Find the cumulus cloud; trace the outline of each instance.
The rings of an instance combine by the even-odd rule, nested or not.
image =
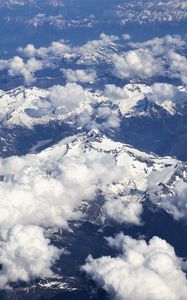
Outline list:
[[[24,62],[24,61],[21,57],[17,56],[15,56],[15,57],[9,60],[5,61],[0,61],[0,69],[2,70],[7,69],[10,76],[23,76],[26,85],[27,84],[28,85],[34,82],[35,80],[34,74],[43,68],[43,62],[34,58],[30,58],[28,61]]]
[[[156,60],[160,59],[161,60],[164,67],[164,72],[161,74],[166,74],[168,77],[168,75],[172,78],[178,78],[182,81],[183,85],[187,83],[187,62],[186,57],[178,53],[179,50],[184,50],[186,47],[186,41],[182,39],[182,37],[178,35],[166,35],[165,37],[161,38],[156,38],[140,43],[130,43],[131,46],[135,48],[139,49],[142,47],[145,49],[150,51]]]
[[[187,292],[187,282],[185,274],[182,270],[183,266],[183,261],[179,258],[176,255],[173,247],[164,240],[154,236],[147,244],[145,240],[136,240],[122,234],[122,233],[113,238],[107,238],[108,242],[111,247],[115,247],[121,251],[121,254],[117,257],[112,257],[108,256],[95,259],[89,256],[85,264],[82,268],[87,274],[117,300],[163,300],[167,299],[176,300],[185,300]]]
[[[37,231],[44,232],[42,228],[46,229],[56,227],[69,230],[69,221],[85,219],[84,208],[93,204],[98,192],[102,192],[105,197],[105,202],[102,207],[103,217],[115,220],[117,222],[141,225],[142,200],[146,192],[152,201],[167,210],[171,211],[174,216],[180,218],[186,216],[186,182],[177,180],[175,186],[172,180],[181,177],[181,169],[176,167],[177,161],[171,158],[160,159],[154,156],[150,156],[133,149],[129,146],[114,142],[100,134],[96,129],[88,133],[66,138],[58,144],[37,154],[31,154],[21,157],[0,158],[0,237],[3,242],[0,246],[0,264],[2,261],[3,271],[1,284],[7,286],[8,282],[14,281],[14,273],[12,276],[12,265],[21,264],[23,277],[17,274],[22,281],[39,276],[48,276],[52,264],[59,255],[58,249],[52,248],[52,254],[48,258],[50,264],[41,263],[39,274],[27,266],[32,260],[32,256],[36,251],[31,251],[27,262],[24,254],[24,249],[41,246],[32,236],[41,236]],[[25,239],[27,245],[23,250],[24,238],[17,239],[17,246],[23,254],[20,254],[22,263],[17,259],[13,236],[19,237],[24,230],[30,239]],[[48,253],[49,242],[45,241],[45,248]],[[101,115],[108,115],[107,109]],[[39,258],[33,257],[34,262]],[[167,186],[168,193],[164,192]],[[17,225],[22,226],[17,230]],[[39,255],[46,257],[44,253]]]
[[[88,96],[87,97],[83,88],[75,83],[67,83],[67,85],[65,86],[57,85],[50,88],[49,99],[53,106],[57,108],[58,111],[62,111],[67,112],[74,110],[87,101],[89,101]]]
[[[186,86],[187,82],[187,61],[186,57],[179,54],[174,51],[170,50],[168,54],[169,70],[171,72],[171,76],[174,77],[179,78]]]
[[[44,58],[47,56],[53,56],[62,57],[66,54],[71,52],[71,48],[63,41],[65,40],[62,40],[58,41],[53,41],[49,47],[45,47],[35,48],[36,47],[32,44],[28,44],[25,48],[20,47],[19,49],[17,50],[25,56],[30,58],[35,57]]]
[[[133,202],[132,200],[130,201],[122,201],[124,200],[119,198],[117,199],[112,199],[111,201],[107,201],[104,206],[104,211],[108,218],[112,219],[122,224],[122,223],[126,223],[138,225],[141,225],[141,215],[143,211],[143,208],[142,203],[138,202],[139,201]]]
[[[70,69],[62,69],[62,71],[68,82],[80,82],[85,83],[89,82],[90,83],[94,83],[96,79],[96,72],[94,71],[89,71],[81,69],[74,70]]]
[[[3,180],[0,184],[0,191],[2,215],[0,219],[1,229],[6,230],[18,224],[28,224],[40,225],[45,227],[52,226],[68,227],[68,220],[79,219],[81,214],[78,209],[82,201],[87,200],[92,200],[95,196],[98,189],[105,189],[107,184],[111,184],[119,179],[121,175],[121,168],[115,168],[115,159],[110,155],[94,151],[90,151],[83,156],[83,149],[79,148],[77,150],[80,156],[78,161],[76,155],[76,145],[74,146],[71,144],[62,144],[58,146],[51,151],[43,152],[38,155],[29,155],[22,158],[12,157],[1,161],[1,174]],[[75,154],[71,155],[71,151],[66,152],[69,147],[73,147]],[[108,168],[114,169],[108,176]]]
[[[165,36],[161,38],[156,37],[156,38],[142,42],[138,43],[130,43],[131,46],[138,49],[139,48],[146,48],[148,49],[156,56],[167,54],[167,52],[171,50],[172,49],[174,50],[183,48],[184,46],[185,48],[186,43],[182,38],[181,36],[177,35],[172,35],[174,36],[168,35]]]
[[[164,83],[156,83],[151,86],[152,90],[152,94],[148,95],[148,97],[149,99],[158,103],[162,103],[168,101],[174,102],[176,101],[176,97],[179,93],[179,92],[176,86],[170,84]]]
[[[110,109],[112,108],[110,107],[105,106],[101,106],[97,108],[96,113],[96,118],[100,119],[99,120],[98,124],[100,124],[101,121],[101,128],[106,128],[104,129],[111,128],[119,128],[120,126],[121,120],[117,110]]]
[[[177,52],[186,48],[186,42],[178,35],[167,35],[162,38],[156,38],[140,43],[131,43],[129,34],[124,34],[120,40],[119,37],[102,33],[97,39],[89,41],[78,47],[74,47],[68,44],[64,40],[54,41],[47,47],[36,48],[33,44],[28,44],[25,48],[21,47],[18,50],[20,54],[24,59],[20,57],[24,62],[25,67],[20,64],[22,76],[24,76],[26,82],[32,83],[34,71],[30,65],[29,70],[29,75],[27,70],[28,68],[27,63],[37,64],[41,63],[43,68],[51,67],[52,68],[62,68],[61,63],[62,59],[70,63],[70,68],[63,69],[64,74],[69,82],[95,82],[96,78],[96,74],[92,67],[97,68],[102,62],[108,67],[112,65],[114,66],[113,74],[122,79],[146,79],[158,75],[165,75],[171,77],[180,78],[185,85],[186,83],[186,64],[185,57],[178,53]],[[8,68],[9,64],[9,60],[0,60],[0,70]],[[72,62],[73,61],[75,65],[81,65],[81,67],[76,70],[71,70]],[[128,40],[128,45],[132,49],[127,51],[124,45]],[[85,70],[83,66],[89,67],[89,70]],[[10,69],[10,74],[17,74],[17,72],[12,72]]]
[[[79,126],[88,130],[94,129],[94,128],[102,130],[118,129],[120,127],[121,121],[120,117],[119,112],[116,108],[111,107],[110,103],[105,104],[100,103],[98,106],[94,107],[95,106],[92,107],[90,112],[86,111],[79,114],[76,118],[76,124]]]
[[[123,40],[127,41],[131,40],[131,36],[128,34],[126,33],[122,35]]]
[[[37,55],[37,50],[33,44],[29,44],[24,48],[21,47],[19,48],[18,49],[19,52],[24,54],[25,56],[29,57],[33,57]]]
[[[0,118],[4,120],[4,124],[19,125],[24,125],[29,128],[35,124],[47,123],[51,120],[64,120],[64,122],[71,122],[72,126],[80,127],[90,129],[94,128],[105,129],[119,128],[121,120],[118,108],[111,100],[105,97],[98,91],[94,92],[87,89],[76,83],[68,83],[65,85],[55,85],[46,90],[35,88],[26,88],[28,89],[19,88],[13,92],[5,92],[0,95],[1,101]],[[9,114],[9,118],[4,117]]]
[[[43,229],[40,227],[30,225],[26,226],[21,225],[17,225],[7,232],[6,236],[6,240],[2,240],[0,243],[0,262],[2,265],[2,269],[0,272],[0,288],[6,287],[10,282],[23,281],[28,281],[37,278],[50,277],[55,276],[51,270],[52,266],[59,257],[60,251],[55,247],[51,245],[49,239],[45,238]]]
[[[125,89],[115,86],[117,85],[111,84],[107,84],[106,86],[105,84],[105,88],[103,93],[105,97],[106,97],[113,100],[117,100],[126,99],[128,98],[128,94],[126,93]]]
[[[25,281],[39,277],[48,276],[52,276],[51,267],[60,254],[59,250],[49,244],[49,241],[45,238],[43,228],[56,227],[68,229],[68,222],[72,220],[78,220],[85,217],[81,207],[95,199],[98,191],[102,191],[105,195],[110,186],[121,180],[124,172],[121,166],[117,167],[114,155],[108,153],[96,151],[92,148],[88,149],[85,141],[81,142],[81,135],[78,141],[75,137],[68,138],[59,144],[36,155],[28,155],[24,157],[12,157],[5,159],[0,159],[0,174],[1,178],[0,185],[1,210],[0,223],[0,234],[2,241],[0,244],[0,259],[3,269],[0,275],[0,283],[1,287],[7,286],[11,281],[21,280]]]
[[[156,60],[150,51],[143,49],[140,49],[136,50],[131,50],[121,55],[117,54],[113,54],[112,61],[114,65],[114,74],[118,77],[123,79],[124,78],[148,78],[159,74],[163,72],[163,68],[161,62],[158,60]]]

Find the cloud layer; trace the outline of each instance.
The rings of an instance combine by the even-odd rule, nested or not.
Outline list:
[[[108,256],[95,259],[89,256],[85,264],[82,268],[97,284],[103,288],[113,297],[117,300],[164,300],[168,299],[175,300],[185,300],[187,291],[187,280],[184,272],[182,271],[183,263],[182,259],[178,258],[175,253],[174,248],[165,241],[158,237],[154,237],[147,243],[143,240],[135,240],[128,236],[126,236],[121,233],[114,238],[108,238],[109,245],[120,250],[121,254],[116,257],[112,257]]]
[[[23,76],[24,80],[26,84],[32,84],[36,79],[37,71],[48,68],[60,70],[62,71],[62,76],[69,82],[95,83],[100,75],[105,76],[105,71],[112,76],[122,79],[128,80],[135,79],[140,81],[147,80],[156,76],[160,76],[172,79],[179,79],[181,83],[186,85],[187,79],[187,61],[185,56],[186,46],[186,40],[178,35],[167,35],[162,38],[156,38],[140,43],[135,43],[126,35],[119,36],[107,35],[103,33],[97,39],[89,41],[78,47],[73,47],[63,40],[53,42],[47,47],[36,48],[33,44],[29,44],[24,48],[21,47],[18,49],[19,55],[7,60],[0,60],[0,70],[7,69],[10,76]],[[65,61],[66,68],[63,66]]]
[[[112,220],[120,224],[124,223],[141,225],[141,217],[143,209],[142,204],[145,195],[158,206],[168,211],[177,219],[186,218],[187,214],[186,203],[186,195],[187,187],[185,174],[187,166],[171,158],[161,158],[141,152],[126,145],[108,139],[95,129],[85,134],[81,134],[66,138],[56,145],[37,154],[31,154],[21,157],[11,157],[4,159],[0,158],[0,206],[1,210],[0,219],[0,263],[2,263],[2,270],[0,274],[0,281],[1,287],[5,287],[13,280],[29,280],[39,277],[53,276],[51,269],[54,262],[59,258],[60,252],[57,248],[51,246],[49,241],[45,236],[45,229],[57,227],[68,231],[70,221],[84,220],[90,217],[85,213],[85,207],[100,206],[102,214],[97,221]],[[101,205],[96,202],[98,193],[103,195],[105,202]],[[38,265],[38,270],[35,269],[34,265]],[[15,274],[15,267],[18,272]],[[26,251],[30,251],[28,256]]]

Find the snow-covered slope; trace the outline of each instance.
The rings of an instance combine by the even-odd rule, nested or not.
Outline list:
[[[0,160],[1,167],[0,174],[2,180],[0,183],[0,194],[4,199],[2,204],[10,203],[9,215],[12,210],[12,222],[24,222],[24,220],[30,220],[38,225],[49,226],[65,226],[66,222],[70,220],[84,218],[92,205],[99,205],[102,213],[102,217],[113,219],[121,223],[125,222],[139,224],[141,220],[142,207],[141,202],[148,198],[153,202],[170,212],[176,218],[182,218],[187,214],[186,203],[184,197],[187,188],[186,177],[187,165],[169,157],[160,158],[152,154],[148,154],[139,151],[127,145],[112,141],[104,136],[97,130],[93,130],[86,134],[82,134],[66,138],[59,143],[37,154],[29,154],[24,157],[12,157]],[[99,191],[105,200],[98,204],[96,198]],[[3,218],[2,226],[11,225]],[[41,209],[46,212],[42,218],[41,214]],[[20,205],[25,207],[20,212]],[[25,202],[24,198],[31,199]],[[18,197],[19,201],[14,201]]]
[[[32,88],[19,87],[8,92],[0,91],[0,122],[6,125],[16,125],[30,127],[35,124],[45,124],[50,121],[57,120],[63,120],[72,114],[78,114],[86,109],[90,99],[90,93],[87,91],[84,92],[82,88],[78,87],[82,94],[78,95],[73,92],[73,91],[68,94],[68,89],[74,85],[70,86],[65,86],[67,87],[65,96],[62,96],[64,102],[64,97],[66,97],[66,105],[63,103],[61,103],[61,95],[55,95],[55,99],[52,98],[49,90],[45,90],[34,87]],[[71,105],[72,101],[77,102],[73,107],[71,111],[64,106]],[[79,105],[79,101],[80,103],[83,98],[87,100],[84,106]],[[79,95],[81,97],[77,99]]]
[[[166,85],[160,84],[149,86],[142,84],[128,84],[121,88],[111,85],[106,85],[104,91],[99,90],[95,92],[80,88],[80,86],[74,84],[70,84],[61,89],[56,90],[55,97],[53,92],[55,88],[47,90],[41,89],[35,87],[31,88],[20,87],[6,92],[0,90],[0,122],[6,125],[17,125],[29,127],[35,124],[45,124],[53,120],[61,120],[70,119],[67,117],[78,115],[86,111],[89,114],[94,113],[92,107],[96,105],[103,106],[109,106],[111,111],[117,108],[121,116],[129,117],[136,116],[147,116],[153,112],[157,112],[161,109],[171,115],[175,115],[177,113],[184,114],[187,101],[187,91],[183,86],[175,87],[165,84]],[[58,91],[58,102],[56,99]]]
[[[126,85],[122,88],[117,87],[114,85],[105,85],[105,95],[110,99],[111,99],[118,104],[121,114],[127,117],[136,116],[143,116],[147,115],[152,111],[157,111],[161,108],[170,114],[173,115],[179,112],[184,113],[183,109],[187,104],[187,91],[185,87],[181,86],[177,87],[169,84],[164,83],[157,83],[152,85],[140,84],[131,83]]]

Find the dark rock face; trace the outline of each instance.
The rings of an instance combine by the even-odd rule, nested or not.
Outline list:
[[[152,114],[142,117],[137,117],[123,118],[120,130],[116,138],[119,140],[129,144],[136,148],[146,152],[152,152],[158,155],[163,156],[174,156],[178,159],[183,161],[187,161],[187,154],[186,150],[187,142],[187,114],[182,115],[178,114],[172,116],[163,110],[159,110],[156,115]]]
[[[30,129],[24,127],[18,126],[11,128],[0,128],[0,136],[1,144],[0,153],[1,157],[8,157],[14,155],[24,155],[31,152],[36,153],[53,144],[64,138],[69,135],[73,135],[74,130],[66,124],[53,122],[51,122],[45,125],[37,125]],[[43,143],[39,143],[43,141],[47,141]],[[38,146],[36,146],[37,144],[38,142]]]

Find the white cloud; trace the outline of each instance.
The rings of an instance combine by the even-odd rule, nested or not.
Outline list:
[[[159,74],[163,72],[163,68],[161,62],[158,60],[156,60],[150,51],[143,49],[139,49],[137,50],[133,50],[126,52],[122,55],[116,54],[113,55],[112,59],[114,66],[114,74],[118,77],[123,79],[124,78],[148,78]]]
[[[72,145],[68,146],[65,142],[51,150],[45,151],[38,155],[31,155],[21,158],[13,157],[5,159],[1,159],[1,169],[0,173],[4,180],[0,184],[1,209],[2,213],[0,220],[1,230],[7,230],[17,224],[32,224],[45,227],[52,226],[58,226],[66,228],[68,220],[78,219],[82,216],[78,209],[84,199],[88,201],[94,199],[98,189],[104,189],[115,181],[121,177],[121,168],[115,168],[115,160],[113,156],[102,153],[98,153],[95,151],[90,151],[84,154],[81,148]],[[72,155],[70,150],[66,153],[68,147],[72,147]],[[113,169],[109,176],[108,172],[109,168]],[[79,160],[76,155],[80,155]]]
[[[0,274],[0,283],[1,287],[7,286],[10,281],[25,280],[33,279],[39,277],[51,276],[50,268],[59,255],[59,251],[55,248],[49,245],[49,241],[44,238],[43,232],[43,228],[56,227],[68,229],[68,222],[72,220],[78,220],[84,217],[81,207],[85,202],[88,203],[94,200],[99,190],[103,191],[104,195],[110,186],[121,179],[122,175],[122,167],[116,167],[115,158],[113,154],[98,152],[93,149],[86,149],[86,144],[81,142],[81,136],[78,141],[75,137],[71,137],[52,148],[44,151],[36,155],[28,155],[24,157],[12,157],[5,159],[0,159],[0,196],[1,200],[0,205],[1,210],[0,221],[0,236],[3,241],[0,244],[0,263],[2,263],[3,270]]]
[[[184,100],[186,97],[186,93],[179,91],[179,89],[175,86],[170,84],[164,83],[154,83],[150,88],[150,93],[149,91],[146,95],[147,99],[156,103],[159,105],[163,106],[164,108],[169,110],[170,112],[175,111],[173,112],[177,111],[175,109],[176,104],[178,104],[183,105],[184,101]]]
[[[99,127],[107,129],[114,128],[119,128],[120,126],[121,120],[117,110],[113,109],[109,106],[101,106],[97,108],[96,113],[96,117],[98,117],[101,121],[102,119],[101,126]],[[98,127],[100,123],[99,121],[98,125]]]
[[[75,83],[67,83],[66,86],[57,85],[50,88],[49,99],[53,105],[59,111],[63,110],[61,111],[68,112],[74,110],[87,101],[89,101],[87,97],[83,88]]]
[[[63,41],[65,40],[61,40],[57,41],[53,41],[49,47],[45,47],[35,48],[36,47],[32,44],[28,44],[25,48],[21,48],[23,47],[18,48],[18,51],[25,56],[30,58],[33,57],[37,57],[44,58],[48,56],[53,56],[62,57],[66,54],[71,52],[71,48]]]
[[[105,104],[100,103],[96,108],[91,107],[91,111],[85,111],[79,114],[76,118],[76,122],[78,126],[87,128],[89,130],[94,129],[98,129],[102,130],[105,129],[109,130],[112,129],[116,129],[120,127],[121,121],[120,116],[118,110],[111,107],[109,103]]]
[[[186,68],[186,62],[185,57],[177,53],[177,51],[186,48],[186,42],[178,35],[167,35],[162,38],[156,38],[140,43],[128,43],[132,50],[122,52],[124,45],[124,41],[120,45],[120,41],[119,37],[102,33],[99,38],[88,42],[79,47],[73,47],[69,45],[63,40],[55,41],[48,47],[35,48],[33,44],[29,44],[24,48],[20,47],[18,50],[21,55],[25,56],[24,63],[25,66],[20,66],[22,70],[22,74],[25,78],[25,81],[29,83],[34,81],[32,76],[35,71],[29,69],[29,75],[27,69],[27,62],[31,59],[38,63],[42,64],[41,68],[54,67],[59,69],[59,63],[63,57],[68,63],[69,59],[78,65],[91,66],[97,67],[101,63],[105,64],[108,68],[112,63],[114,67],[113,74],[122,79],[146,79],[158,75],[180,78],[185,85],[187,81]],[[69,82],[94,82],[96,79],[96,73],[92,70],[85,70],[80,68],[74,70],[68,68],[63,71]],[[0,69],[9,68],[5,65],[9,64],[9,60],[0,60]],[[122,38],[127,41],[131,38],[128,34],[124,34]],[[12,72],[10,69],[10,75]]]
[[[103,93],[105,97],[109,98],[111,100],[116,100],[127,99],[128,97],[128,95],[124,89],[116,86],[113,84],[109,84],[105,85],[105,88]]]
[[[92,204],[96,198],[98,191],[102,192],[106,200],[103,206],[103,217],[112,219],[120,223],[128,223],[141,225],[142,200],[146,192],[152,201],[165,209],[170,210],[176,219],[187,216],[186,201],[186,183],[178,179],[181,171],[177,161],[171,158],[160,158],[137,151],[129,146],[114,142],[104,137],[96,131],[92,131],[87,134],[70,137],[65,139],[58,144],[37,154],[31,154],[21,157],[0,158],[0,207],[1,211],[0,218],[0,236],[3,241],[2,247],[8,251],[13,251],[9,244],[10,234],[16,225],[22,226],[21,232],[28,226],[37,226],[43,228],[55,227],[68,229],[69,221],[85,219],[84,208]],[[35,240],[31,239],[31,245],[27,239],[28,247],[35,247]],[[108,113],[107,108],[103,108],[101,115],[107,117]],[[10,254],[10,267],[13,261],[18,261],[13,253],[13,259]],[[26,261],[22,267],[26,267],[25,273],[28,269]],[[5,261],[7,266],[9,257],[7,254]],[[168,193],[161,191],[167,187]],[[29,271],[33,276],[40,276]],[[4,282],[8,283],[8,278]],[[22,238],[20,242],[22,247]]]
[[[82,269],[95,281],[117,300],[169,300],[185,300],[187,292],[187,282],[185,274],[182,270],[183,262],[180,258],[177,257],[172,246],[165,241],[157,237],[153,237],[147,244],[144,240],[135,240],[128,236],[124,236],[122,233],[113,238],[108,238],[108,241],[111,247],[117,247],[122,253],[117,257],[111,257],[109,256],[96,259],[93,259],[90,255]]]
[[[20,47],[19,49],[18,47],[18,51],[28,57],[33,57],[37,55],[37,50],[33,44],[29,44],[24,48]]]
[[[127,41],[131,40],[131,36],[128,34],[126,33],[122,35],[122,38],[126,41]]]
[[[6,60],[0,60],[0,71],[4,71],[3,70],[8,68],[8,61]]]
[[[34,58],[31,58],[25,62],[24,61],[21,57],[17,56],[15,56],[15,57],[9,60],[0,61],[0,70],[2,70],[7,69],[10,76],[23,76],[26,85],[27,84],[28,85],[34,82],[35,80],[35,76],[34,78],[35,73],[43,68],[43,62]]]
[[[165,55],[169,51],[172,49],[174,50],[176,49],[180,49],[184,47],[185,47],[186,43],[179,35],[175,35],[171,36],[172,35],[167,35],[161,38],[156,37],[156,38],[139,43],[131,43],[130,45],[135,48],[146,48],[150,50],[153,54],[157,56],[161,55]]]
[[[0,273],[0,288],[3,288],[11,282],[15,282],[19,280],[24,281],[28,281],[37,278],[50,277],[54,276],[53,271],[52,273],[51,268],[55,261],[59,258],[60,252],[57,248],[51,245],[49,239],[45,238],[44,233],[42,228],[35,226],[30,225],[28,226],[17,225],[7,232],[6,240],[0,242],[0,262],[3,267]]]
[[[152,94],[149,98],[154,101],[158,103],[162,103],[166,101],[176,102],[175,101],[176,97],[179,92],[176,86],[170,84],[164,83],[156,83],[151,86],[152,90]]]
[[[186,85],[187,85],[187,61],[186,57],[179,54],[174,51],[170,50],[168,54],[169,70],[171,72],[171,76],[173,77],[180,78],[181,81]]]
[[[121,224],[126,223],[138,225],[141,225],[141,215],[143,211],[143,208],[142,203],[138,202],[139,201],[133,202],[132,200],[128,202],[129,201],[122,201],[124,200],[119,198],[117,199],[113,199],[109,201],[106,202],[104,206],[104,211],[107,217],[116,221]]]
[[[75,70],[69,69],[62,69],[62,71],[68,82],[80,82],[85,83],[89,82],[90,83],[94,83],[96,79],[96,72],[92,70],[91,71],[87,70],[79,69]]]

